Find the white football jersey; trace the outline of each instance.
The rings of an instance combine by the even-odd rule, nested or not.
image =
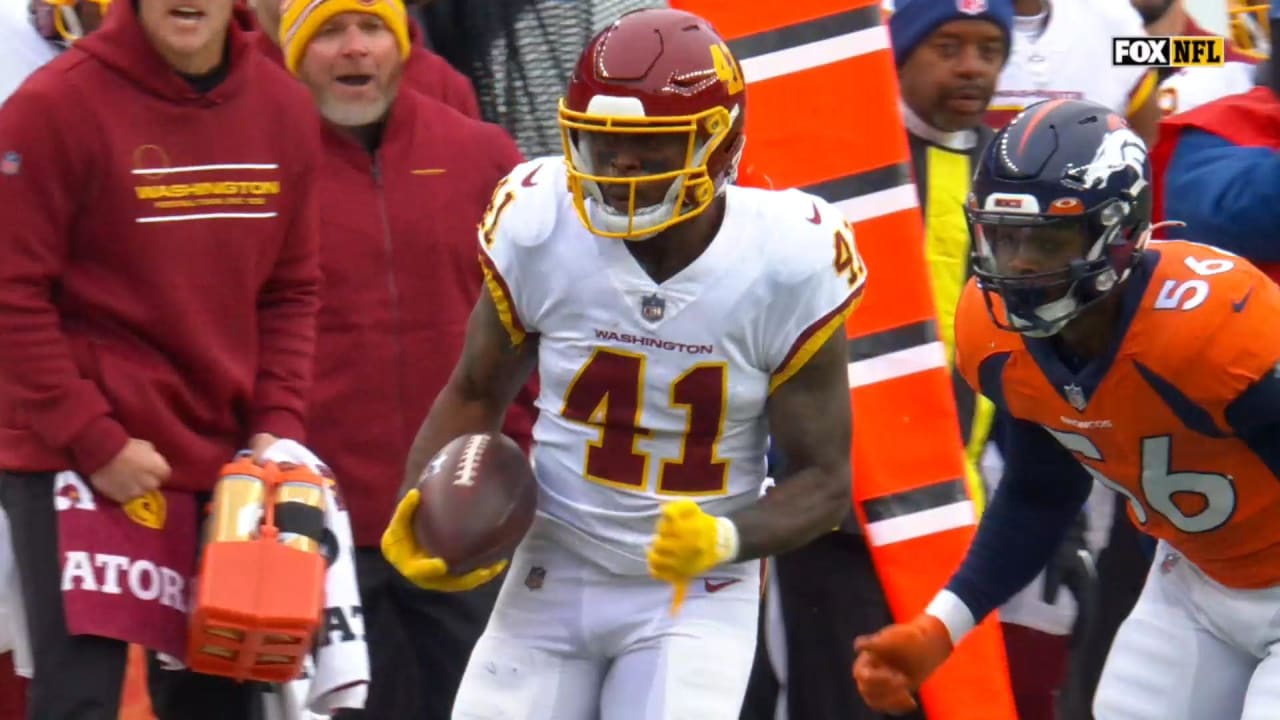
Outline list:
[[[755,501],[764,478],[767,435],[766,403],[770,393],[796,372],[833,332],[843,332],[844,321],[860,294],[866,276],[848,225],[834,206],[798,190],[779,192],[729,186],[724,223],[708,248],[687,268],[660,285],[652,281],[627,249],[627,241],[596,237],[578,220],[568,191],[563,158],[547,157],[519,165],[499,186],[480,234],[488,288],[508,330],[517,340],[526,333],[538,335],[539,417],[534,429],[534,465],[540,488],[539,513],[549,519],[568,544],[619,575],[646,573],[645,555],[662,503],[679,498],[695,498],[709,514],[725,515]]]
[[[1003,127],[1013,115],[1030,105],[1046,99],[1082,99],[1101,104],[1122,116],[1127,115],[1130,97],[1148,69],[1142,67],[1112,66],[1112,37],[1146,35],[1141,18],[1127,0],[1063,0],[1052,4],[1047,24],[1039,38],[1032,39],[1018,30],[1013,33],[1010,56],[1001,73],[989,109],[989,124],[997,128]]]
[[[1168,115],[1187,111],[1222,97],[1251,91],[1255,85],[1256,67],[1253,63],[1228,61],[1221,67],[1194,67],[1182,68],[1165,79],[1160,85],[1158,100],[1163,114]]]

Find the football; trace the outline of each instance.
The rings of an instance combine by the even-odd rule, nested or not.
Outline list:
[[[419,481],[420,503],[414,518],[415,535],[421,549],[446,561],[451,575],[462,575],[510,558],[532,523],[536,509],[538,492],[530,461],[517,443],[501,433],[466,434],[454,439],[432,458]]]

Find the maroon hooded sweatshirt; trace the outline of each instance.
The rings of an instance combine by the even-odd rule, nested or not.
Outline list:
[[[318,327],[315,380],[309,406],[308,440],[312,449],[334,470],[343,489],[357,547],[377,547],[394,508],[407,457],[415,435],[461,354],[467,321],[483,285],[475,232],[496,185],[522,158],[512,139],[498,126],[473,120],[432,99],[402,88],[392,105],[377,150],[371,153],[346,134],[326,123],[323,132],[325,158],[317,185],[320,204],[322,261],[325,283]],[[530,382],[508,412],[503,431],[527,449],[531,441],[536,383]]]
[[[320,141],[309,96],[295,80],[253,50],[240,14],[228,32],[228,74],[205,93],[171,69],[146,39],[130,2],[114,2],[102,27],[33,75],[0,109],[0,420],[0,468],[13,471],[49,471],[73,468],[87,475],[103,467],[132,436],[153,442],[174,470],[168,486],[192,491],[211,489],[221,466],[258,431],[302,439],[304,399],[309,388],[320,277],[312,192]]]

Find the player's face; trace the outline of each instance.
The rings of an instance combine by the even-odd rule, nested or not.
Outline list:
[[[958,20],[943,24],[911,53],[899,72],[903,97],[908,106],[924,120],[938,129],[949,132],[975,128],[979,125],[992,97],[998,76],[1004,64],[1007,49],[1004,36],[995,24],[980,20]]]
[[[684,169],[690,150],[690,133],[616,133],[583,131],[579,146],[591,164],[591,173],[599,177],[623,179],[674,172]],[[600,183],[606,204],[615,211],[626,214],[631,206],[631,186],[635,186],[635,209],[649,207],[663,202],[673,179],[665,179],[634,183]]]
[[[201,75],[211,72],[219,66],[223,58],[227,30],[232,12],[233,0],[139,0],[138,10],[140,22],[149,40],[162,57],[178,72],[191,75]]]
[[[399,46],[395,36],[379,17],[367,13],[349,12],[336,15],[322,26],[308,45],[298,68],[298,76],[310,90],[323,117],[340,127],[358,127],[373,124],[383,118],[395,97],[402,71]]]
[[[987,262],[994,267],[988,268],[995,274],[1007,277],[1027,277],[1058,273],[1069,268],[1072,262],[1083,258],[1087,250],[1088,238],[1083,224],[1074,222],[1034,226],[988,224],[983,226],[981,231],[989,252]],[[1064,285],[1062,293],[1068,289]]]
[[[84,34],[92,32],[99,27],[105,15],[107,9],[107,5],[94,1],[91,0],[87,1],[78,2],[76,6],[76,12],[80,20]]]

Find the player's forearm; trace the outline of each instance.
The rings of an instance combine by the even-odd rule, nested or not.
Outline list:
[[[453,439],[465,434],[491,432],[499,432],[503,421],[507,404],[500,403],[496,398],[469,394],[452,382],[441,391],[416,436],[410,450],[406,465],[405,476],[399,492],[400,497],[415,485],[432,457]]]
[[[320,295],[322,282],[316,234],[309,224],[298,218],[293,224],[286,246],[258,297],[258,367],[249,422],[250,434],[269,433],[279,437],[304,440],[306,402],[313,376],[312,360],[317,336],[316,322],[321,303]],[[306,212],[299,208],[297,215]]]
[[[798,548],[836,527],[850,510],[849,468],[847,464],[836,468],[811,467],[792,474],[756,503],[730,516],[738,532],[738,561],[771,556]]]
[[[952,598],[939,597],[928,611],[946,623],[954,644],[977,623],[1027,585],[1049,564],[1068,530],[1076,519],[1091,487],[1088,480],[1081,481],[1075,467],[1062,466],[1056,470],[1050,465],[1034,476],[1021,472],[1019,477],[1006,475],[983,515],[974,539],[961,565],[949,581],[944,592]],[[1038,488],[1053,484],[1076,489],[1071,499],[1038,493]]]

